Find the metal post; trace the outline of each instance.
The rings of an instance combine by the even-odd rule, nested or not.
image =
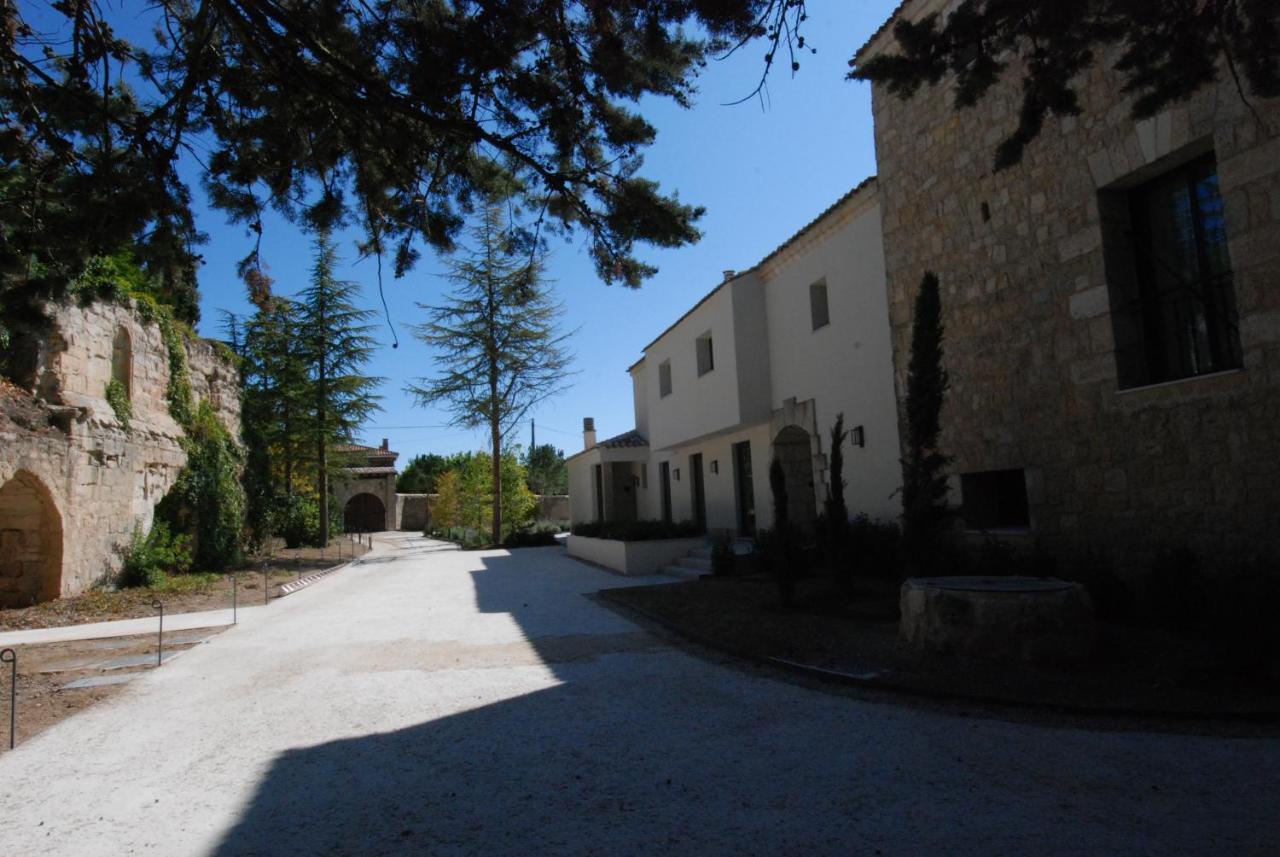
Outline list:
[[[157,668],[162,664],[163,640],[163,630],[164,608],[163,604],[158,597],[152,601],[152,606],[159,611],[158,645],[157,658]]]
[[[7,662],[11,664],[10,713],[10,750],[14,749],[16,738],[16,686],[17,682],[16,661],[16,652],[11,648],[5,648],[0,653],[0,663]]]
[[[231,574],[233,585],[233,625],[238,624],[238,618],[237,614],[238,606],[238,575],[234,570]]]
[[[262,567],[263,577],[264,599],[264,605],[269,605],[269,563],[264,562]]]

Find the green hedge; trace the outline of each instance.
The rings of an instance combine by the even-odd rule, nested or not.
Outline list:
[[[575,524],[571,531],[573,535],[623,541],[643,541],[680,538],[689,538],[701,536],[705,531],[703,527],[693,521],[672,522],[660,520],[643,520],[630,522],[609,521],[601,522],[586,522]]]

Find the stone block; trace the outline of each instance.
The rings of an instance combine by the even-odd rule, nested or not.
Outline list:
[[[899,639],[904,645],[917,651],[964,655],[1006,662],[1063,663],[1081,661],[1091,654],[1096,641],[1096,626],[1089,596],[1082,585],[1054,579],[1008,577],[1004,578],[944,577],[908,579],[901,588]]]

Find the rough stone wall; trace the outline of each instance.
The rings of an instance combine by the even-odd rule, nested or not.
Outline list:
[[[541,522],[566,522],[570,520],[570,499],[568,494],[562,495],[536,495],[538,503],[535,519]]]
[[[941,276],[946,367],[952,380],[943,415],[942,449],[954,457],[952,473],[1025,468],[1033,533],[1054,550],[1103,550],[1123,568],[1145,563],[1159,549],[1183,544],[1219,561],[1276,554],[1280,522],[1280,251],[1280,101],[1252,99],[1261,123],[1241,101],[1226,73],[1221,84],[1147,121],[1135,123],[1107,56],[1081,79],[1081,116],[1049,120],[1019,166],[996,174],[991,168],[995,146],[1016,124],[1022,90],[1008,79],[976,107],[955,112],[946,80],[905,102],[876,86],[873,100],[899,407],[904,397],[914,298],[925,270]],[[1240,320],[1243,371],[1120,391],[1098,193],[1159,174],[1194,153],[1211,149],[1216,155]]]
[[[172,486],[187,459],[181,445],[182,431],[169,414],[166,397],[169,378],[168,356],[158,326],[143,321],[133,309],[113,304],[99,303],[84,307],[69,303],[50,307],[51,333],[41,345],[32,399],[8,405],[0,416],[0,490],[16,478],[35,481],[47,492],[62,536],[60,574],[50,591],[65,598],[115,574],[120,564],[119,549],[128,542],[135,528],[149,529],[156,504]],[[208,342],[188,340],[186,350],[194,399],[210,398],[227,428],[239,437],[240,411],[237,370]],[[129,340],[128,370],[132,416],[127,431],[104,397],[114,361],[120,366],[118,343],[122,330]],[[0,507],[0,532],[6,528],[4,510]],[[0,565],[11,554],[0,555]]]
[[[397,529],[405,531],[416,531],[421,532],[425,530],[429,521],[429,508],[430,498],[439,495],[415,494],[396,494],[397,510]]]
[[[331,479],[333,496],[339,510],[345,514],[348,504],[360,494],[371,494],[381,502],[384,513],[384,531],[391,531],[399,529],[397,516],[399,511],[395,490],[395,476],[391,475],[360,478],[345,478],[339,470],[335,470]]]

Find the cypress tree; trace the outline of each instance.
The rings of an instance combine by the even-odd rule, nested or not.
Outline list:
[[[946,517],[945,500],[947,488],[943,471],[950,459],[939,451],[940,415],[949,381],[943,362],[943,335],[938,277],[928,271],[924,276],[915,303],[906,400],[907,432],[906,455],[902,460],[903,474],[903,526],[908,549],[925,555],[936,547]]]

